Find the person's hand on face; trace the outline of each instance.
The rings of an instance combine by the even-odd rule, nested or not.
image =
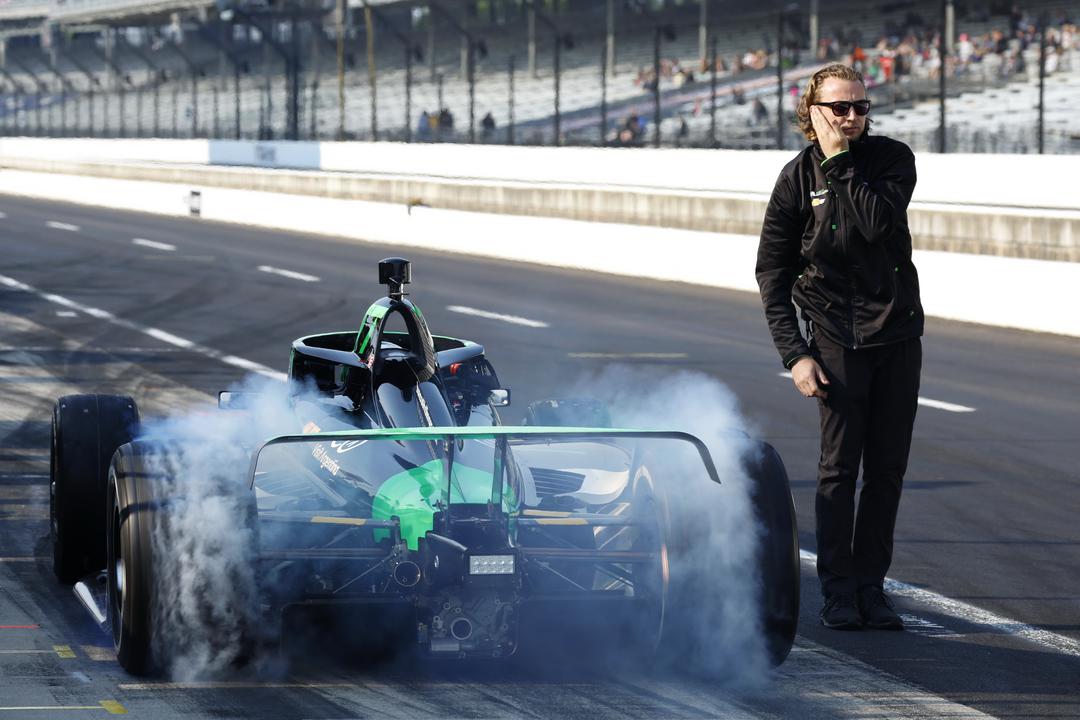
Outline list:
[[[840,127],[845,118],[834,116],[830,109],[815,105],[810,107],[810,118],[819,144],[824,155],[828,158],[849,149],[848,138]]]

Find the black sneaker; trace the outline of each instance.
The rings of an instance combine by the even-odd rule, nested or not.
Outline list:
[[[876,587],[870,587],[860,591],[858,599],[858,608],[866,627],[874,629],[887,630],[904,630],[903,621],[895,611],[893,603],[881,589]]]
[[[856,602],[854,594],[844,593],[828,597],[820,614],[821,623],[827,628],[841,630],[858,630],[862,628],[862,622]]]

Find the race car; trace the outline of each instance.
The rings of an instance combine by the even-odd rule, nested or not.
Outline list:
[[[258,591],[246,626],[251,632],[228,641],[255,643],[289,613],[332,606],[395,621],[420,651],[436,658],[500,658],[514,654],[539,622],[604,629],[603,637],[649,657],[684,654],[725,622],[724,597],[735,590],[732,579],[712,572],[726,548],[714,492],[723,481],[704,442],[685,432],[614,428],[602,404],[583,398],[550,399],[530,405],[522,426],[503,426],[498,410],[511,402],[481,344],[431,334],[423,313],[406,295],[412,265],[400,257],[379,262],[379,278],[388,293],[369,306],[359,330],[313,335],[293,341],[289,371],[293,431],[243,449],[244,466],[232,480],[242,496],[234,522],[246,532]],[[164,558],[184,485],[175,480],[192,470],[176,443],[141,434],[138,408],[129,396],[75,395],[58,399],[53,412],[50,487],[54,571],[112,636],[120,664],[133,675],[157,672],[168,665],[167,650],[154,641],[170,618]],[[772,664],[783,663],[794,641],[798,615],[799,567],[795,514],[784,464],[772,446],[736,434],[757,520],[750,572],[738,583],[755,589],[756,623]],[[245,393],[222,392],[218,404],[223,412],[252,412]]]

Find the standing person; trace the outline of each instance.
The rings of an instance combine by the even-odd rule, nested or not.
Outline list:
[[[488,143],[493,137],[496,126],[496,122],[491,112],[489,110],[482,119],[481,123],[483,140]]]
[[[923,316],[906,212],[916,181],[914,155],[904,143],[869,133],[869,105],[862,76],[847,65],[833,64],[815,72],[797,108],[799,126],[811,144],[785,166],[777,181],[766,212],[758,251],[756,273],[770,331],[785,368],[791,371],[796,389],[807,398],[817,398],[820,416],[821,446],[816,503],[817,568],[825,601],[820,620],[827,628],[904,628],[882,586],[892,558],[894,528],[910,446],[920,381]],[[863,483],[857,511],[854,499],[861,460]],[[808,332],[802,336],[792,299],[799,307]]]

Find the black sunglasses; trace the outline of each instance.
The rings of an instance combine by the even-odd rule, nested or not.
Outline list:
[[[868,114],[872,103],[868,99],[853,101],[818,102],[813,105],[829,107],[834,115],[838,117],[846,117],[854,106],[857,116],[864,116]]]

